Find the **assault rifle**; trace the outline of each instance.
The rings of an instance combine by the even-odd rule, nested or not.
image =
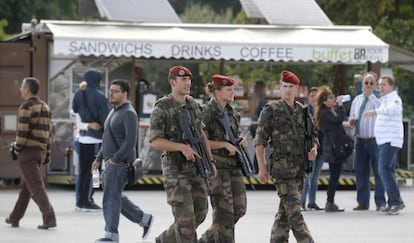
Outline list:
[[[204,180],[207,187],[208,193],[211,195],[212,189],[207,179],[214,175],[210,160],[208,157],[208,152],[207,147],[203,138],[197,135],[190,123],[190,117],[188,109],[184,107],[181,111],[179,115],[179,123],[181,128],[183,132],[183,140],[190,145],[193,150],[199,154],[201,158],[195,157],[195,164],[197,171]]]
[[[306,119],[305,126],[306,124],[305,137],[305,152],[304,150],[305,156],[305,162],[306,160],[305,168],[305,172],[307,173],[311,173],[312,171],[312,160],[311,162],[308,158],[308,153],[312,148],[312,129],[314,125],[312,117],[311,108],[310,104],[309,103],[304,111]]]
[[[236,147],[238,151],[237,154],[238,161],[243,175],[248,178],[250,189],[255,190],[255,188],[251,181],[250,177],[253,171],[252,164],[246,150],[240,143],[242,139],[242,138],[237,137],[237,139],[234,134],[235,134],[233,129],[231,128],[230,124],[230,120],[227,112],[222,113],[224,114],[218,116],[217,118],[218,122],[222,127],[225,133],[225,137],[226,141],[230,143]]]

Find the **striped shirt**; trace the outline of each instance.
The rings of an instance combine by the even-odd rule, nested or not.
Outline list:
[[[382,97],[382,102],[380,107],[376,109],[377,117],[375,129],[376,141],[378,145],[389,143],[394,147],[402,148],[404,136],[403,123],[402,118],[403,114],[402,101],[396,91],[392,91]]]
[[[362,138],[371,138],[375,137],[374,131],[376,119],[376,116],[364,117],[363,113],[368,111],[377,109],[380,106],[381,102],[380,98],[378,98],[373,94],[369,95],[367,102],[363,111],[361,117],[359,117],[359,111],[365,97],[363,93],[354,98],[352,103],[350,112],[349,117],[349,121],[354,119],[358,121],[360,118],[359,129],[359,134],[356,134],[357,137]]]
[[[42,150],[49,151],[50,143],[51,117],[51,113],[48,105],[37,96],[33,96],[22,103],[18,111],[18,123],[16,139],[16,150],[20,151],[27,147],[34,148],[41,148]]]

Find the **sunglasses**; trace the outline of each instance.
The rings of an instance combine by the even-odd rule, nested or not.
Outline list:
[[[374,85],[374,82],[369,82],[367,81],[363,83],[366,85],[372,85],[370,86]]]

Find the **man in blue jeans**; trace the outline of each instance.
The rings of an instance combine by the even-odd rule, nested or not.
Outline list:
[[[130,90],[130,86],[128,81],[119,79],[112,81],[109,91],[109,98],[110,102],[114,107],[109,114],[104,124],[103,144],[95,160],[92,165],[92,170],[99,168],[102,159],[105,163],[103,175],[103,213],[105,221],[105,233],[104,237],[95,241],[96,243],[105,242],[119,242],[119,235],[118,230],[120,215],[121,213],[131,221],[140,225],[143,229],[143,240],[147,237],[153,221],[153,215],[146,213],[126,197],[122,192],[127,181],[127,169],[126,164],[134,160],[136,155],[135,148],[137,133],[138,117],[128,98]]]
[[[358,205],[352,209],[355,210],[368,210],[370,205],[370,191],[371,187],[370,182],[370,177],[371,167],[375,178],[375,192],[374,197],[377,211],[381,210],[386,205],[384,187],[378,172],[378,149],[375,137],[374,131],[376,116],[365,116],[362,114],[366,111],[373,110],[379,107],[381,103],[380,99],[375,96],[374,91],[377,86],[377,76],[372,71],[364,74],[362,82],[362,89],[363,93],[355,97],[352,103],[349,117],[349,121],[352,126],[355,126],[355,134],[356,138],[355,149],[355,163],[356,181],[357,199]]]
[[[402,119],[403,115],[403,111],[402,100],[394,89],[395,85],[394,79],[390,76],[384,75],[379,79],[379,88],[381,95],[381,106],[364,114],[366,116],[376,116],[375,130],[374,130],[379,152],[378,171],[386,192],[388,196],[387,207],[381,209],[380,212],[392,215],[397,215],[405,206],[401,197],[400,191],[395,176],[395,162],[398,151],[402,148],[404,140],[404,132]]]

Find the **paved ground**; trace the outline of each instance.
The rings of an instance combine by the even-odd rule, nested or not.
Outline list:
[[[346,213],[328,213],[312,211],[303,212],[316,243],[388,243],[413,242],[414,236],[414,187],[402,187],[402,195],[407,207],[397,216],[382,215],[373,210],[361,212],[351,211],[355,204],[355,191],[338,191],[336,200],[340,206],[346,208]],[[21,222],[19,228],[12,228],[4,223],[4,219],[9,213],[13,206],[18,194],[18,189],[0,189],[0,242],[15,243],[30,242],[49,243],[65,242],[83,243],[92,242],[103,235],[104,222],[101,212],[89,213],[74,211],[74,188],[51,187],[47,190],[57,213],[58,227],[47,231],[37,229],[37,225],[41,223],[41,216],[35,203],[31,202],[25,216]],[[236,243],[264,243],[269,242],[270,231],[278,201],[275,191],[269,190],[265,191],[248,191],[248,210],[246,215],[238,222],[236,230]],[[166,203],[166,197],[164,191],[154,191],[137,190],[125,192],[127,196],[137,203],[145,210],[154,214],[155,222],[149,237],[145,240],[141,240],[142,230],[139,226],[133,224],[121,217],[120,230],[121,242],[129,243],[136,242],[154,242],[155,237],[172,223],[173,219],[170,212],[170,208]],[[208,228],[211,222],[211,214],[199,228],[199,234]],[[317,202],[322,205],[326,198],[326,191],[318,191]],[[102,192],[98,191],[95,196],[95,200],[102,201]],[[291,234],[291,242],[296,242]],[[370,202],[373,209],[374,203]]]

